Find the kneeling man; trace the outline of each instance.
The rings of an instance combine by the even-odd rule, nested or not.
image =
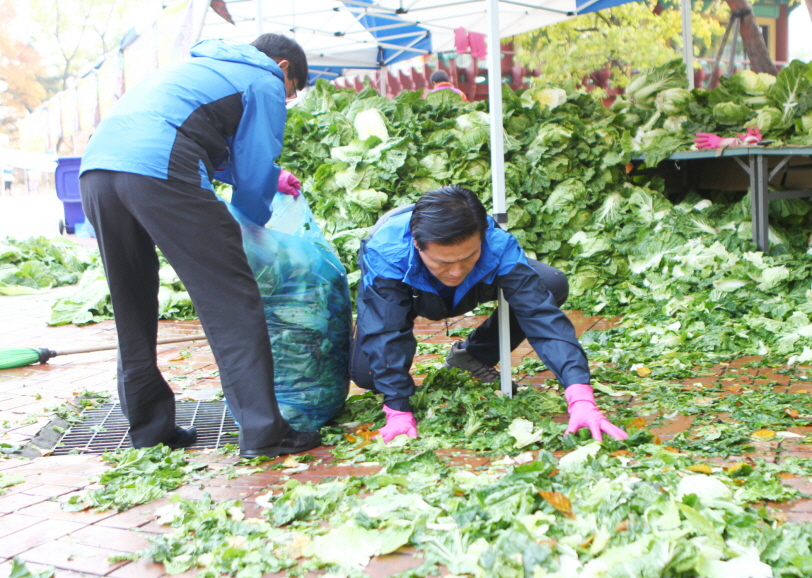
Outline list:
[[[395,209],[382,217],[362,244],[359,261],[362,276],[357,299],[357,326],[351,354],[351,377],[358,386],[383,393],[386,425],[379,431],[386,442],[401,434],[417,437],[417,427],[409,399],[416,389],[409,371],[417,348],[412,326],[417,315],[436,320],[461,315],[474,309],[479,303],[496,300],[498,288],[502,288],[510,308],[510,343],[513,350],[526,338],[564,387],[570,416],[567,434],[588,426],[594,439],[601,440],[603,432],[622,440],[628,435],[608,421],[595,404],[586,355],[576,337],[574,327],[559,308],[567,298],[569,284],[561,271],[527,257],[513,236],[497,227],[474,192],[458,186],[448,186],[425,193],[415,204]],[[499,381],[499,373],[494,367],[499,360],[497,311],[464,341],[454,343],[444,365],[468,371],[487,384]]]

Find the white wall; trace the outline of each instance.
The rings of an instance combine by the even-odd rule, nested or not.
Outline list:
[[[806,62],[812,61],[812,42],[809,41],[812,36],[812,19],[803,1],[793,9],[788,18],[789,32],[789,56],[791,60],[796,59]]]

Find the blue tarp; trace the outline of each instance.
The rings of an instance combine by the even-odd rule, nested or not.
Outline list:
[[[358,22],[363,25],[379,44],[382,61],[385,65],[393,64],[432,51],[432,46],[429,31],[417,24],[405,22],[396,15],[372,14],[367,13],[358,18]],[[343,2],[348,8],[358,8],[358,4],[365,4],[374,5],[373,0],[351,0]]]
[[[594,12],[610,8],[628,3],[632,1],[640,1],[638,0],[576,0],[577,12],[578,14],[582,14]]]

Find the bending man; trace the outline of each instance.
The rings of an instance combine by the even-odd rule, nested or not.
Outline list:
[[[274,391],[273,359],[261,295],[243,249],[240,227],[213,192],[211,182],[218,167],[217,179],[233,184],[232,204],[261,226],[271,218],[270,204],[280,184],[286,183],[273,161],[281,153],[286,115],[286,101],[306,85],[308,70],[305,54],[297,42],[276,34],[264,34],[249,45],[232,46],[213,41],[196,44],[190,60],[158,70],[127,93],[99,125],[82,159],[80,183],[83,206],[96,231],[113,304],[119,343],[118,386],[122,410],[129,420],[132,445],[137,448],[163,443],[175,448],[193,445],[197,432],[175,425],[175,396],[157,368],[156,347],[159,287],[157,245],[178,274],[191,297],[219,367],[221,381],[229,407],[240,426],[240,453],[242,457],[272,456],[308,450],[320,444],[318,432],[295,432],[281,416]]]
[[[409,400],[416,388],[409,372],[416,348],[412,322],[419,315],[435,321],[472,311],[479,303],[496,300],[499,287],[510,306],[510,343],[513,350],[526,338],[565,388],[570,418],[567,434],[588,426],[594,438],[601,441],[603,432],[622,440],[628,435],[608,421],[595,404],[586,356],[575,335],[574,328],[559,307],[567,299],[568,287],[565,275],[556,269],[526,257],[514,236],[496,227],[474,192],[454,185],[427,192],[416,204],[396,209],[381,218],[361,245],[359,261],[362,276],[357,299],[358,318],[351,356],[351,377],[358,386],[383,393],[386,425],[379,431],[386,442],[401,434],[417,437],[417,427]],[[444,365],[466,370],[487,384],[498,381],[499,373],[494,367],[499,360],[497,311],[464,341],[454,343]]]

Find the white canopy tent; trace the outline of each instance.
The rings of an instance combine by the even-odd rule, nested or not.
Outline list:
[[[248,42],[260,33],[275,32],[294,37],[305,49],[311,67],[323,66],[338,76],[342,68],[375,68],[423,54],[455,50],[455,30],[462,27],[469,32],[479,32],[487,36],[489,79],[489,104],[491,124],[491,159],[493,211],[497,222],[507,222],[504,168],[504,131],[502,121],[501,66],[500,39],[550,25],[575,16],[580,11],[589,12],[625,3],[631,0],[229,0],[225,3],[235,22],[231,25],[210,10],[207,15],[201,38],[217,38],[231,42]],[[501,389],[505,395],[511,396],[511,374],[508,308],[500,291],[499,306]],[[690,40],[690,0],[683,0],[683,22]],[[686,47],[686,63],[690,57],[690,50]],[[689,83],[694,80],[689,68]]]
[[[278,33],[294,38],[306,52],[312,80],[319,77],[330,79],[341,75],[346,69],[377,69],[404,60],[429,54],[431,50],[430,33],[425,29],[401,18],[397,14],[373,12],[335,0],[232,0],[225,3],[234,23],[231,24],[212,10],[207,12],[200,39],[213,38],[228,42],[249,43],[261,33]]]

